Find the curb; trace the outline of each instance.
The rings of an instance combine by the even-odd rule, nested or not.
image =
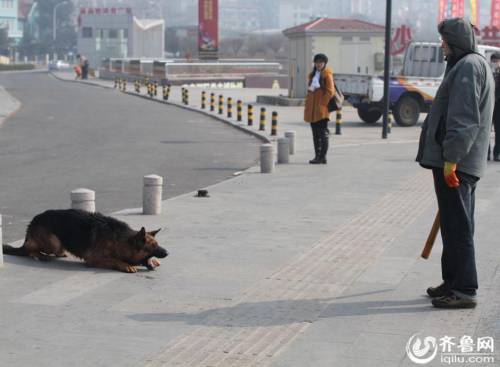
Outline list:
[[[0,126],[8,119],[14,115],[20,110],[22,106],[22,102],[17,99],[9,93],[8,93],[6,89],[1,86],[0,87],[0,94],[4,93],[7,97],[7,98],[11,100],[14,106],[15,107],[4,115],[0,115]]]

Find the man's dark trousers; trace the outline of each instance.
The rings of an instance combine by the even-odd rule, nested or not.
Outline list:
[[[478,287],[473,236],[474,232],[475,189],[478,178],[461,172],[456,172],[461,184],[458,188],[448,188],[444,178],[443,169],[434,168],[433,172],[435,189],[440,213],[441,233],[443,244],[443,251],[441,260],[443,281],[452,290],[468,296],[475,296]]]

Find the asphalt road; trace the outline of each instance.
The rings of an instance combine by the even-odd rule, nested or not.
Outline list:
[[[76,188],[83,187],[95,190],[97,210],[106,213],[142,205],[142,177],[154,173],[165,177],[164,198],[176,196],[219,182],[255,164],[258,156],[259,140],[209,118],[177,108],[91,86],[61,82],[45,73],[0,74],[0,83],[9,93],[22,102],[22,108],[0,126],[0,212],[3,217],[3,231],[4,243],[23,238],[27,224],[34,215],[47,209],[68,208],[70,204],[69,192]]]

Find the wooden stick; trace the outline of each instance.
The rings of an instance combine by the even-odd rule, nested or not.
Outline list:
[[[438,233],[440,228],[440,217],[439,210],[436,215],[435,219],[430,232],[426,241],[424,248],[422,252],[421,257],[425,259],[428,259],[432,250],[434,244]]]

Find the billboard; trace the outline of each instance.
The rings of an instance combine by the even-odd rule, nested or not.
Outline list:
[[[464,17],[464,0],[439,0],[439,21],[442,21],[444,19],[459,17]]]
[[[218,0],[199,0],[199,22],[198,39],[199,59],[217,59],[218,45]]]
[[[491,22],[490,26],[493,27],[500,29],[500,0],[492,0],[491,7]]]

